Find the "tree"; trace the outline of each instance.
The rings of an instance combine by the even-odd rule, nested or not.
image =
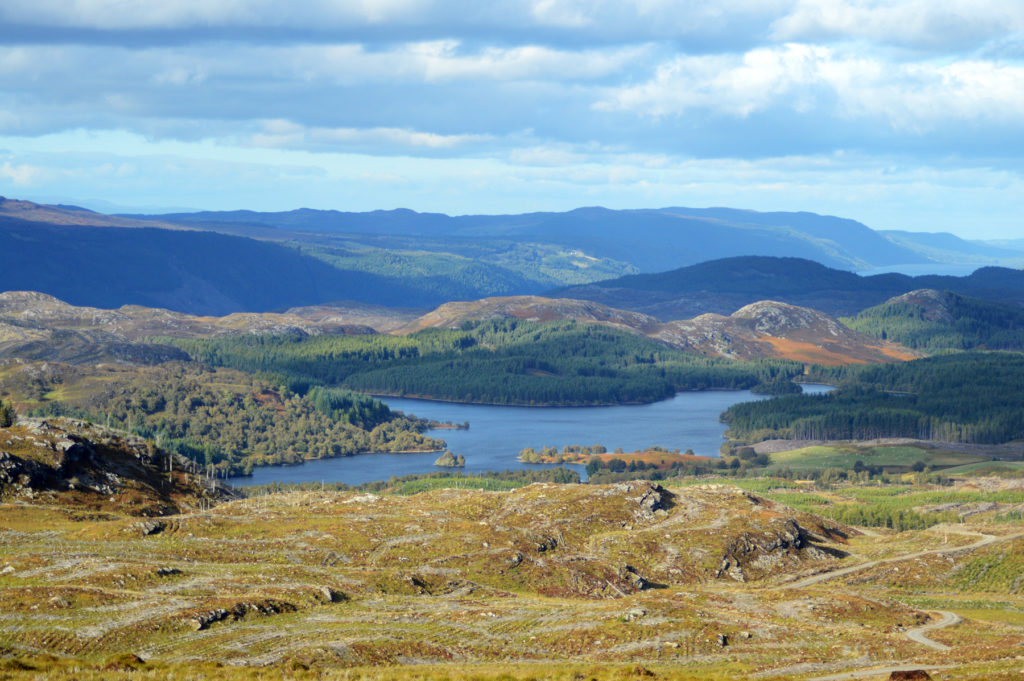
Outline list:
[[[0,401],[0,427],[4,427],[4,428],[12,426],[16,421],[16,413],[12,405]]]

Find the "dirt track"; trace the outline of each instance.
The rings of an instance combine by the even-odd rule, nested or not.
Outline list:
[[[974,550],[996,542],[1009,541],[1017,538],[1024,537],[1024,532],[1002,536],[969,533],[982,537],[976,542],[969,545],[926,550],[887,558],[870,561],[839,569],[814,575],[797,581],[779,585],[775,588],[801,588],[828,581],[877,566],[910,560],[932,555],[939,555]]]

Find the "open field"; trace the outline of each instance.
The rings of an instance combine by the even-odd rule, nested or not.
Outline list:
[[[969,452],[953,451],[936,447],[899,445],[887,446],[860,446],[852,445],[814,446],[771,454],[772,463],[767,470],[776,471],[785,468],[795,471],[806,470],[819,470],[827,468],[852,469],[858,461],[867,466],[879,466],[885,468],[902,468],[909,469],[917,462],[934,467],[950,467],[983,462],[984,457]]]
[[[439,489],[411,495],[316,492],[286,493],[221,503],[210,510],[165,516],[158,531],[114,508],[79,513],[21,498],[0,507],[0,678],[93,678],[496,679],[812,679],[852,671],[910,666],[930,667],[933,679],[1019,679],[1023,642],[1024,528],[998,518],[1024,503],[1024,490],[1000,482],[1001,487],[847,487],[806,490],[786,481],[736,480],[755,493],[719,483],[661,487],[643,481],[608,486],[536,484],[510,491]],[[986,505],[960,522],[901,532],[872,527],[859,532],[808,514],[842,504],[893,505],[926,513],[929,506]],[[918,628],[937,648],[909,637]]]

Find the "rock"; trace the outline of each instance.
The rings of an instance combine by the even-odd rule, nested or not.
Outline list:
[[[176,568],[168,567],[161,567],[157,568],[155,572],[157,576],[163,577],[182,574],[182,571]]]
[[[647,612],[645,609],[638,607],[629,610],[625,613],[623,617],[625,621],[634,621],[643,617],[646,616]]]
[[[745,582],[747,577],[745,569],[753,565],[762,569],[778,563],[788,556],[794,556],[806,548],[811,550],[811,555],[817,556],[816,550],[807,543],[807,532],[789,517],[778,530],[757,534],[746,532],[736,538],[727,546],[715,576],[718,577],[727,576],[739,582]]]
[[[138,521],[131,526],[140,532],[140,536],[148,536],[158,534],[166,529],[167,526],[165,522],[156,520],[150,520],[146,521]]]
[[[650,587],[650,582],[636,572],[635,568],[629,565],[626,565],[619,569],[619,576],[627,580],[633,588],[639,591]]]
[[[208,612],[200,614],[188,621],[194,629],[198,631],[208,628],[213,623],[226,619],[229,613],[226,609],[222,608]]]
[[[15,573],[15,568],[11,565],[7,565],[2,569],[0,569],[0,575],[6,575]]]
[[[332,603],[341,602],[347,599],[345,595],[328,586],[323,586],[319,588],[319,593],[325,603]]]

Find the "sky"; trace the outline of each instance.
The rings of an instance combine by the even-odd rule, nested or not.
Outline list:
[[[803,210],[854,218],[874,228],[953,232],[968,239],[1024,238],[1024,3],[1019,0],[305,0],[4,0],[0,7],[0,195],[44,202],[73,202],[100,210],[232,209],[287,210],[302,207],[359,211],[402,207],[450,214],[530,212],[598,205],[614,208],[725,206],[758,210]]]

